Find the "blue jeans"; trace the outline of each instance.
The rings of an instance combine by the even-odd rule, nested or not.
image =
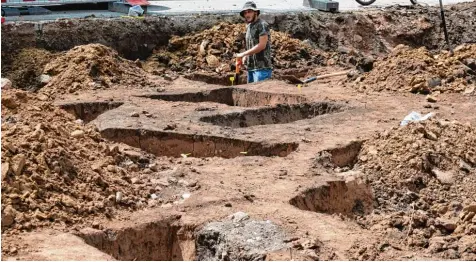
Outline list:
[[[248,83],[263,81],[271,78],[272,74],[272,69],[257,69],[259,70],[248,71]]]

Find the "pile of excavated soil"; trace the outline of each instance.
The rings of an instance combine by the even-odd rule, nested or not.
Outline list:
[[[372,230],[389,233],[393,236],[385,238],[415,249],[423,248],[429,254],[448,259],[459,259],[472,260],[476,258],[476,128],[468,124],[438,120],[429,120],[424,122],[414,123],[387,131],[365,142],[359,155],[355,170],[361,171],[373,189],[375,201],[373,214],[361,218],[358,222]],[[361,259],[372,259],[367,254],[355,257]]]
[[[43,49],[31,48],[27,48],[21,50],[15,57],[12,62],[11,67],[7,70],[8,72],[6,76],[11,81],[14,88],[34,91],[38,89],[42,86],[40,79],[41,74],[42,75],[44,66],[53,59],[55,55]]]
[[[87,44],[89,45],[78,46],[60,55],[46,65],[44,69],[44,73],[52,77],[50,81],[46,86],[42,88],[42,92],[48,95],[69,93],[73,93],[84,90],[103,89],[119,85],[137,87],[148,85],[147,74],[139,65],[123,58],[113,49],[100,44]]]
[[[93,125],[84,125],[69,114],[46,101],[46,96],[17,90],[3,90],[2,95],[2,136],[1,140],[2,154],[2,233],[14,234],[24,230],[29,230],[40,227],[62,227],[93,222],[96,218],[112,217],[117,215],[117,210],[131,211],[139,208],[164,204],[168,205],[185,192],[190,192],[191,188],[185,188],[192,183],[180,182],[176,176],[183,177],[187,171],[185,167],[177,167],[168,171],[169,160],[138,151],[121,144],[113,144],[104,140]]]
[[[381,91],[386,90],[419,93],[428,93],[432,92],[451,93],[473,92],[476,84],[476,45],[472,44],[466,44],[456,48],[452,57],[447,51],[436,55],[431,55],[428,50],[424,48],[413,49],[407,46],[399,45],[387,56],[376,61],[372,70],[357,79],[354,85],[360,90],[366,90]]]
[[[174,71],[181,72],[185,72],[188,70],[201,70],[220,73],[227,73],[231,71],[230,65],[234,63],[233,54],[245,51],[245,35],[246,29],[245,24],[238,24],[222,23],[209,29],[195,34],[182,37],[174,37],[170,40],[167,48],[157,50],[148,60],[146,65],[149,72],[159,71],[169,67]],[[275,68],[297,68],[301,66],[322,65],[327,62],[327,54],[314,48],[308,43],[297,39],[291,38],[288,34],[271,30],[271,36],[274,64]]]

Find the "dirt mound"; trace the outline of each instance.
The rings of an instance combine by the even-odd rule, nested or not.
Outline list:
[[[411,49],[410,47],[401,45],[397,47],[387,56],[376,61],[373,70],[356,79],[355,87],[361,90],[366,90],[381,91],[386,90],[418,93],[443,92],[453,93],[454,92],[472,92],[476,83],[476,45],[475,44],[458,46],[454,51],[453,57],[447,51],[433,56],[426,48]]]
[[[167,48],[158,50],[148,59],[147,66],[149,71],[163,71],[165,67],[170,67],[173,71],[185,72],[188,70],[202,70],[220,73],[224,72],[226,73],[231,72],[230,65],[234,63],[233,54],[245,51],[245,36],[246,28],[245,24],[238,24],[222,23],[196,34],[182,37],[174,37],[170,40]],[[327,60],[325,53],[313,48],[310,44],[298,39],[291,38],[288,34],[271,30],[271,35],[274,63],[275,68],[298,68],[299,66],[320,65],[325,64]]]
[[[48,84],[41,91],[49,95],[56,94],[73,93],[78,91],[85,90],[108,88],[117,85],[139,86],[147,84],[146,73],[136,64],[119,56],[115,50],[100,44],[89,44],[75,47],[56,58],[45,66],[44,72],[52,77]]]
[[[378,135],[364,143],[354,170],[359,170],[371,185],[374,193],[376,210],[373,214],[362,218],[359,222],[366,227],[381,232],[396,232],[392,237],[397,245],[405,245],[416,248],[425,248],[426,252],[450,259],[462,258],[468,260],[475,260],[476,253],[476,129],[469,124],[439,120],[430,120],[420,123],[413,123],[408,126],[396,128]],[[371,257],[360,257],[360,259],[368,259]]]
[[[159,205],[164,202],[171,202],[173,198],[167,198],[175,193],[175,189],[181,188],[168,181],[168,177],[187,170],[181,169],[159,172],[166,169],[168,159],[157,159],[153,156],[118,144],[113,144],[103,140],[93,125],[84,125],[69,114],[46,101],[46,96],[41,95],[37,97],[30,93],[16,90],[9,90],[2,93],[2,208],[2,234],[6,232],[14,234],[20,230],[28,230],[38,227],[67,225],[88,223],[95,217],[111,217],[116,215],[116,210],[134,210],[142,207]]]
[[[46,64],[52,60],[55,56],[55,55],[43,49],[30,48],[26,48],[21,50],[14,58],[10,69],[5,71],[8,71],[7,76],[12,82],[14,88],[33,91],[39,89],[42,85],[40,81],[40,77]]]

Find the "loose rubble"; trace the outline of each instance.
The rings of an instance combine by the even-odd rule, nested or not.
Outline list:
[[[476,45],[472,44],[465,44],[454,49],[454,54],[452,57],[446,50],[433,56],[425,47],[415,49],[402,45],[397,46],[389,55],[376,61],[372,70],[365,74],[354,79],[354,87],[362,91],[370,90],[373,91],[393,91],[419,93],[425,94],[438,92],[445,93],[473,93],[476,82]]]
[[[29,230],[40,227],[82,224],[96,217],[113,217],[117,210],[135,210],[145,205],[156,206],[174,201],[173,195],[185,191],[179,189],[176,193],[173,188],[181,188],[180,184],[160,183],[172,178],[176,173],[165,171],[169,168],[154,156],[136,151],[119,149],[119,145],[104,140],[93,125],[84,125],[77,122],[74,117],[49,102],[40,100],[34,93],[15,90],[3,90],[2,96],[2,232],[16,233],[20,230]],[[182,178],[188,169],[180,168]],[[165,172],[144,172],[148,169]]]
[[[234,61],[233,55],[245,50],[245,36],[246,28],[244,23],[236,24],[222,23],[196,34],[180,37],[173,37],[166,48],[160,48],[149,58],[144,67],[148,71],[155,74],[165,74],[169,68],[173,71],[186,73],[191,71],[198,72],[202,72],[215,73],[219,74],[232,72]],[[273,65],[275,69],[301,69],[305,67],[309,70],[318,65],[337,65],[340,60],[345,61],[339,51],[334,53],[326,53],[321,50],[314,44],[310,41],[303,41],[292,37],[288,34],[282,32],[271,30],[271,37],[273,52]],[[353,55],[358,56],[354,51]]]
[[[468,124],[435,119],[411,124],[384,132],[367,141],[363,146],[354,170],[361,172],[363,177],[372,185],[375,201],[373,214],[356,219],[361,225],[377,232],[401,232],[401,238],[394,239],[395,243],[399,242],[412,248],[421,248],[431,254],[437,254],[443,258],[454,259],[474,260],[476,256],[476,222],[474,209],[476,208],[476,141],[476,128]],[[367,252],[354,257],[354,259],[377,259]]]
[[[264,260],[268,252],[284,249],[288,246],[285,242],[285,234],[279,227],[270,221],[259,221],[250,219],[249,215],[243,212],[237,212],[224,221],[220,222],[212,222],[204,226],[197,234],[196,247],[197,245],[197,256],[198,260],[226,261],[231,260],[244,260],[249,261]]]
[[[44,70],[43,82],[48,82],[41,90],[42,93],[51,96],[55,94],[75,93],[84,90],[105,89],[120,85],[134,87],[149,86],[154,85],[148,79],[146,73],[135,63],[120,57],[116,51],[110,48],[100,44],[89,44],[76,47],[62,54],[57,55],[55,59],[46,64]]]

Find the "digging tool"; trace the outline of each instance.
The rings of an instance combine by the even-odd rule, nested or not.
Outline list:
[[[328,78],[332,77],[337,76],[347,75],[350,71],[348,69],[347,71],[343,71],[334,73],[321,75],[308,78],[304,80],[301,80],[294,76],[290,75],[283,75],[282,78],[283,79],[288,81],[293,84],[306,84],[312,82],[316,80]]]
[[[242,63],[243,61],[241,57],[237,57],[236,60],[235,65],[235,69],[234,80],[237,81],[238,81],[238,79],[241,69]]]

